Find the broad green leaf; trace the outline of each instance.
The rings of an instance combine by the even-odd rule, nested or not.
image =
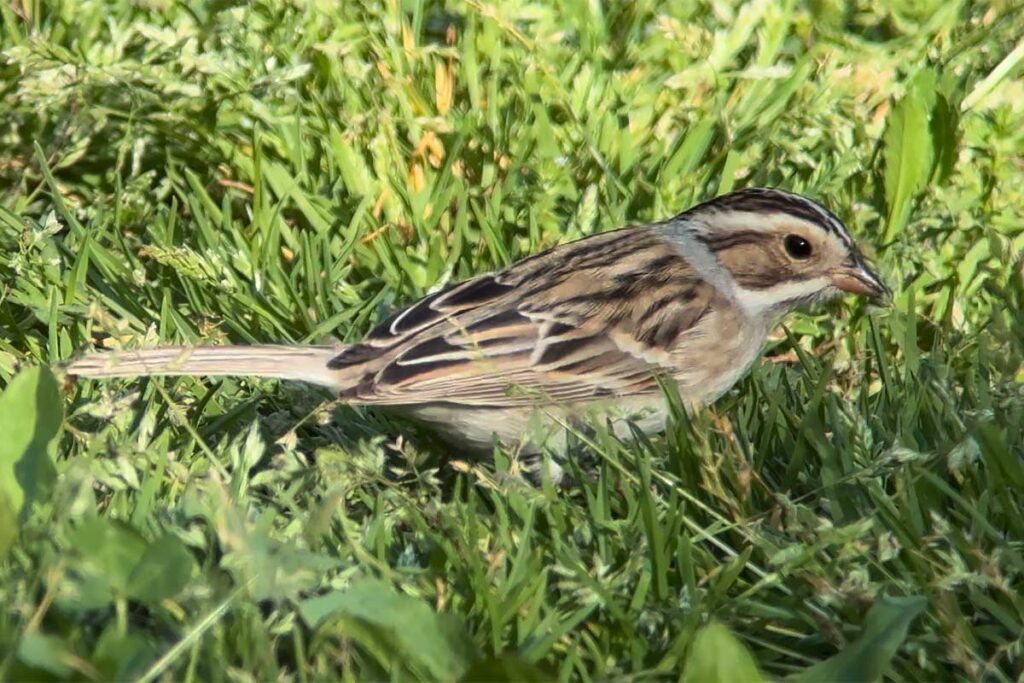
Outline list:
[[[58,637],[41,633],[37,631],[30,631],[22,636],[18,645],[17,654],[19,659],[23,664],[49,673],[60,678],[69,677],[75,672],[71,664],[75,659],[74,655],[68,651],[65,641]]]
[[[952,174],[959,155],[962,134],[960,128],[960,107],[962,95],[951,73],[947,71],[939,81],[939,89],[932,112],[931,127],[930,131],[935,151],[935,180],[941,183],[947,182]]]
[[[14,378],[0,397],[0,493],[0,521],[13,521],[33,502],[48,495],[56,476],[55,468],[47,452],[50,443],[58,433],[63,419],[63,411],[57,383],[48,368],[34,367],[23,371]],[[13,510],[12,520],[5,519]]]
[[[437,614],[422,601],[395,591],[390,584],[377,579],[364,579],[355,583],[349,588],[299,602],[300,615],[312,627],[316,627],[333,618],[353,619],[371,627],[406,660],[426,670],[433,679],[456,680],[466,672],[475,658],[474,646],[462,628],[448,615]]]
[[[684,683],[733,683],[739,681],[755,683],[764,679],[747,647],[724,626],[717,622],[711,622],[697,632],[685,668]]]
[[[121,633],[113,620],[103,632],[95,646],[91,659],[92,663],[104,679],[114,681],[137,680],[139,674],[159,655],[160,640],[148,638],[135,632]]]
[[[167,598],[175,597],[187,584],[194,568],[194,561],[184,544],[174,536],[164,534],[149,545],[129,575],[126,588],[128,596],[145,603],[154,605]]]
[[[835,656],[804,671],[795,679],[800,683],[820,683],[826,681],[875,681],[881,679],[888,668],[893,657],[904,640],[911,623],[928,605],[925,597],[893,597],[883,596],[872,606],[867,615],[863,632],[859,638]]]
[[[883,137],[885,170],[884,175],[884,184],[887,209],[887,218],[883,239],[888,243],[904,230],[908,222],[913,200],[923,189],[931,174],[933,155],[933,145],[929,127],[930,108],[935,99],[934,89],[935,75],[930,69],[920,73],[888,116]]]
[[[88,519],[78,526],[72,538],[72,552],[68,561],[69,573],[61,585],[61,604],[70,609],[92,609],[104,607],[118,598],[130,598],[152,606],[167,598],[175,596],[185,587],[194,570],[194,561],[185,546],[174,536],[164,535],[150,543],[132,527],[125,523],[103,517]]]
[[[68,561],[70,575],[61,585],[62,604],[71,609],[93,609],[106,606],[119,596],[126,595],[130,576],[146,551],[146,540],[126,523],[100,517],[95,517],[86,520],[76,529],[72,538],[73,557]]]
[[[0,558],[2,558],[14,543],[17,538],[19,527],[17,510],[14,505],[8,492],[4,488],[0,487]]]

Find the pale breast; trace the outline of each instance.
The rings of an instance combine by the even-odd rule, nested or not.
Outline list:
[[[767,338],[767,326],[744,316],[734,306],[718,305],[704,317],[698,325],[682,335],[672,354],[675,367],[674,374],[682,399],[701,404],[710,404],[735,385],[749,370],[760,354]]]

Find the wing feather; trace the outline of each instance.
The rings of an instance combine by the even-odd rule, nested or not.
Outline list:
[[[672,371],[670,352],[678,337],[690,331],[709,312],[715,290],[699,278],[678,252],[649,229],[605,233],[574,244],[572,252],[557,249],[526,260],[501,273],[479,277],[430,296],[379,324],[364,340],[332,361],[331,367],[362,372],[356,383],[341,393],[343,399],[372,404],[401,405],[434,401],[486,406],[516,407],[541,402],[574,403],[657,392],[657,375]]]

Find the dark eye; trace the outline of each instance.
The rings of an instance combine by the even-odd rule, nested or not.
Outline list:
[[[812,248],[810,243],[804,238],[794,234],[789,234],[784,239],[784,245],[787,252],[792,258],[800,260],[808,259],[812,254]]]

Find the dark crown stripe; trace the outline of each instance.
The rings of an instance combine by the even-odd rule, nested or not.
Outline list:
[[[754,213],[769,213],[776,212],[785,213],[817,225],[838,238],[852,248],[853,242],[841,220],[825,207],[803,196],[779,190],[764,188],[747,188],[714,198],[700,204],[682,213],[679,218],[684,219],[694,214],[705,211],[748,211]]]
[[[697,239],[706,245],[711,251],[715,252],[733,248],[745,244],[762,244],[770,242],[776,239],[775,236],[758,231],[750,230],[741,230],[720,235],[716,234],[706,235],[700,235]]]

